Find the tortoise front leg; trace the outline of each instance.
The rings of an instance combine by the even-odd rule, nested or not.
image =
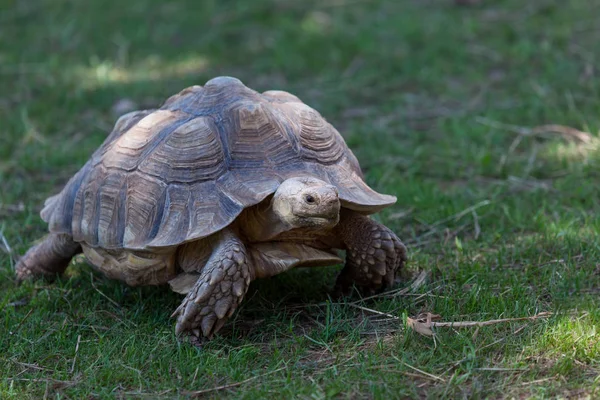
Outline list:
[[[195,340],[210,338],[223,327],[226,321],[234,312],[242,301],[253,278],[249,259],[246,248],[237,235],[233,231],[225,230],[218,234],[212,254],[206,263],[198,266],[198,279],[181,304],[173,314],[173,317],[177,316],[176,335],[187,333]]]
[[[337,279],[335,290],[337,294],[347,295],[354,283],[364,293],[372,293],[383,288],[392,286],[396,275],[406,260],[406,248],[397,236],[387,227],[365,216],[350,210],[343,210],[336,232],[341,239],[346,249],[346,264]]]

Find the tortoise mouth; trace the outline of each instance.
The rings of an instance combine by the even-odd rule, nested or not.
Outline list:
[[[304,212],[298,213],[295,215],[300,218],[307,219],[324,220],[328,220],[337,219],[339,216],[339,210],[333,210],[329,212],[319,213],[308,213]]]
[[[339,221],[340,216],[339,214],[339,210],[334,210],[324,213],[302,213],[296,214],[296,218],[300,221],[302,226],[325,227],[331,227],[336,225]]]

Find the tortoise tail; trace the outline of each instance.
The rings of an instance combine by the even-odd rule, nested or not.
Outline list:
[[[67,267],[74,256],[82,251],[80,244],[73,241],[71,235],[51,233],[40,243],[30,248],[27,252],[18,262],[15,268],[17,279],[20,281],[31,278],[51,278],[62,273]]]

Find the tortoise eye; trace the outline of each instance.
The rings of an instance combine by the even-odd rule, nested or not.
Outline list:
[[[311,195],[306,195],[305,197],[305,201],[310,204],[313,204],[315,202],[315,198]]]

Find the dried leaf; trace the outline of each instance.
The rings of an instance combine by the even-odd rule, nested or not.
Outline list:
[[[413,319],[409,317],[406,318],[407,325],[411,328],[416,332],[422,335],[432,337],[434,334],[432,330],[430,328],[427,323],[421,322],[415,319]]]

